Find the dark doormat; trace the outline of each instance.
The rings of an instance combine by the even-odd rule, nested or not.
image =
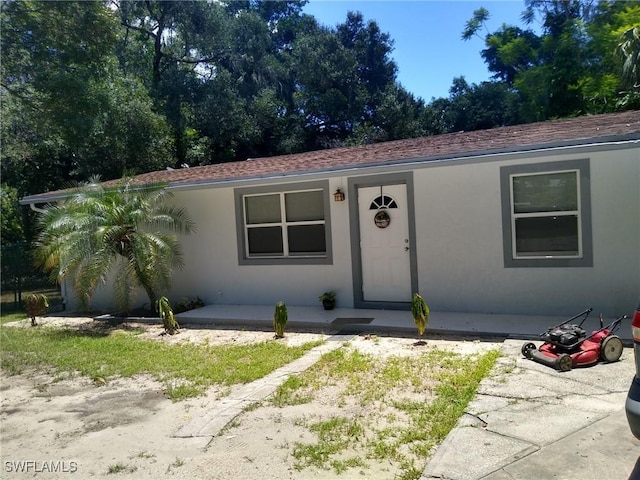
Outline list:
[[[361,325],[366,325],[371,323],[375,318],[356,318],[341,317],[334,319],[330,324],[335,327],[342,327],[346,325],[352,325],[356,324]]]
[[[343,342],[350,341],[355,337],[355,333],[351,332],[346,332],[346,333],[342,330],[340,330],[340,331],[333,335],[332,335],[325,340],[328,341],[338,341]]]

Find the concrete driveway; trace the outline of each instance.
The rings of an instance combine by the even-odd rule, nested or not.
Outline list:
[[[503,356],[492,375],[483,380],[476,396],[467,409],[467,413],[439,448],[425,469],[422,479],[478,480],[551,479],[640,479],[636,463],[640,464],[640,442],[630,433],[624,410],[626,395],[635,369],[632,349],[626,347],[619,362],[560,372],[526,359],[520,353],[523,340],[505,340],[502,349]]]

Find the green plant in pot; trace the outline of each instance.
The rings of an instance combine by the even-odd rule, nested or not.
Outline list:
[[[322,303],[325,310],[331,310],[335,307],[336,303],[336,293],[333,291],[328,291],[319,296],[319,299]]]

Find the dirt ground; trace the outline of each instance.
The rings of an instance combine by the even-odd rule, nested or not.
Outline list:
[[[140,376],[130,379],[114,379],[103,385],[97,385],[89,379],[78,376],[61,379],[40,373],[1,378],[0,433],[1,478],[90,478],[97,477],[215,479],[224,480],[261,479],[321,479],[338,477],[334,471],[309,468],[299,471],[294,468],[291,447],[296,442],[314,440],[306,425],[309,420],[329,415],[352,416],[364,415],[366,406],[340,403],[327,391],[310,403],[282,408],[265,403],[240,415],[218,437],[177,438],[173,435],[190,420],[205,414],[212,404],[235,390],[215,387],[208,390],[207,395],[174,403],[164,395],[162,385],[150,377]],[[497,347],[495,343],[469,340],[429,339],[426,346],[416,347],[415,338],[363,335],[354,336],[350,343],[351,347],[376,356],[423,354],[425,348],[449,349],[462,354],[471,354]],[[163,329],[157,324],[128,322],[128,326],[144,328],[143,337],[163,342],[206,342],[210,344],[262,342],[273,338],[273,332],[229,329],[221,327],[184,326],[176,336],[161,335]],[[394,479],[397,473],[396,465],[374,464],[365,470],[351,469],[339,478]],[[40,324],[90,327],[94,320],[90,318],[48,317],[40,320]],[[288,332],[284,341],[291,345],[327,338],[326,334],[315,332]]]

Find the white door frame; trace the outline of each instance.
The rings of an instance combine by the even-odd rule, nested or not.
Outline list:
[[[405,309],[410,306],[410,297],[405,301],[385,301],[365,300],[363,289],[363,269],[360,245],[361,241],[360,234],[360,218],[358,200],[358,192],[360,188],[367,187],[404,184],[406,188],[407,201],[406,210],[409,234],[408,238],[411,293],[418,292],[417,263],[413,175],[411,171],[391,174],[348,178],[348,195],[350,218],[350,225],[354,303],[354,308]]]

